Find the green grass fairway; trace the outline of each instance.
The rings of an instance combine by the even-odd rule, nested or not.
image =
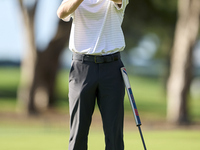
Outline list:
[[[62,117],[59,121],[59,115],[65,116],[67,120],[68,110],[68,71],[64,70],[61,70],[58,75],[56,89],[56,94],[57,104],[55,109],[60,113],[48,119],[44,118],[44,120],[36,118],[30,118],[28,119],[22,115],[16,115],[17,95],[17,90],[20,77],[20,72],[19,68],[0,68],[0,150],[67,150],[68,148],[69,129],[67,121],[63,121]],[[141,120],[144,125],[142,130],[147,147],[148,150],[200,150],[200,128],[197,126],[200,121],[200,97],[194,98],[190,97],[188,106],[189,110],[189,114],[191,121],[195,122],[195,126],[186,128],[176,129],[164,127],[162,126],[166,119],[166,111],[167,105],[164,84],[159,78],[152,78],[133,76],[129,76],[133,92],[139,112]],[[126,93],[124,105],[125,105],[125,120],[128,121],[125,127],[124,137],[125,145],[125,150],[143,150],[142,142],[136,126],[131,124],[130,121],[134,123],[134,119],[127,95]],[[102,124],[97,121],[91,128],[89,136],[88,150],[105,150],[104,137],[102,129]],[[161,123],[156,126],[152,126],[157,123]],[[159,130],[155,130],[157,126],[159,126]],[[57,118],[59,122],[56,122]]]
[[[140,116],[141,116],[142,120],[166,120],[166,93],[163,80],[160,78],[152,78],[137,76],[132,76],[130,73],[129,76],[133,92],[139,112]],[[16,101],[18,84],[20,79],[20,68],[0,68],[0,112],[4,111],[15,111],[16,105]],[[67,112],[68,104],[68,70],[60,70],[57,78],[56,93],[57,104],[58,108]],[[196,97],[194,98],[190,98],[189,103],[189,108],[188,106],[190,118],[193,121],[200,121],[200,97]],[[132,110],[130,106],[128,98],[126,93],[125,100],[125,110],[126,114],[132,114]]]
[[[45,128],[12,128],[0,127],[0,149],[3,150],[67,150],[68,145],[68,141],[69,131],[66,129],[55,129]],[[143,132],[147,147],[148,150],[200,150],[200,131],[186,130],[179,130],[153,131],[155,130],[149,131],[143,131]],[[136,130],[132,131],[125,131],[124,139],[125,141],[125,150],[143,150],[142,143],[138,132]],[[88,150],[104,150],[105,145],[104,140],[103,132],[100,130],[92,129],[89,135],[89,139]]]

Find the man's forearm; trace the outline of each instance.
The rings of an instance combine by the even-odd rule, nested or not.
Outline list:
[[[60,19],[64,19],[65,18],[75,11],[78,7],[83,1],[84,0],[69,0],[67,1],[60,6],[57,11],[57,14]]]

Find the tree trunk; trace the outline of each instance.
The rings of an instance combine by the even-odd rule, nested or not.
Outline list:
[[[57,73],[59,66],[59,59],[64,49],[68,43],[71,25],[71,23],[66,23],[61,20],[59,22],[57,33],[53,39],[48,46],[46,50],[42,51],[43,52],[38,51],[37,55],[38,57],[35,68],[33,84],[30,92],[29,107],[29,113],[34,114],[34,113],[38,113],[38,111],[45,109],[49,107],[53,107],[55,103],[55,86]]]
[[[55,92],[54,94],[56,77],[59,66],[59,58],[66,45],[68,43],[71,25],[71,23],[65,23],[60,20],[58,27],[57,32],[52,40],[46,49],[42,51],[38,50],[35,45],[34,26],[34,18],[36,7],[39,1],[36,1],[34,7],[29,10],[23,5],[23,0],[19,0],[23,16],[25,26],[24,29],[26,32],[25,38],[26,48],[26,55],[25,55],[21,65],[21,79],[18,91],[18,97],[19,105],[23,111],[29,114],[37,114],[51,106],[55,103]]]
[[[188,122],[188,95],[191,81],[192,77],[192,51],[198,34],[199,28],[200,5],[200,0],[179,0],[178,6],[178,10],[179,14],[177,23],[176,27],[174,43],[172,50],[171,63],[170,75],[169,76],[167,88],[167,98],[168,102],[167,107],[167,118],[169,122],[177,124],[182,124]]]
[[[24,55],[23,59],[21,63],[21,68],[20,84],[18,90],[18,103],[20,107],[23,111],[28,112],[28,107],[29,99],[30,95],[29,94],[33,83],[34,75],[34,70],[37,58],[37,57],[34,34],[34,18],[35,12],[37,5],[37,1],[35,4],[32,8],[28,10],[25,6],[24,7],[23,0],[19,0],[20,7],[22,14],[22,18],[24,22],[24,33],[25,31],[24,40],[25,48]]]

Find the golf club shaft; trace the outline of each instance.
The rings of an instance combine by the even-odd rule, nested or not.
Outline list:
[[[142,132],[140,126],[138,126],[138,127],[142,141],[144,149],[145,150],[147,150],[146,147],[145,143]]]

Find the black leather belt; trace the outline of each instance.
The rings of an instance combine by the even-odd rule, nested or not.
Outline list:
[[[93,62],[96,63],[107,63],[119,60],[120,58],[120,52],[117,52],[117,53],[106,55],[91,55],[81,54],[73,53],[72,60],[87,61]]]

